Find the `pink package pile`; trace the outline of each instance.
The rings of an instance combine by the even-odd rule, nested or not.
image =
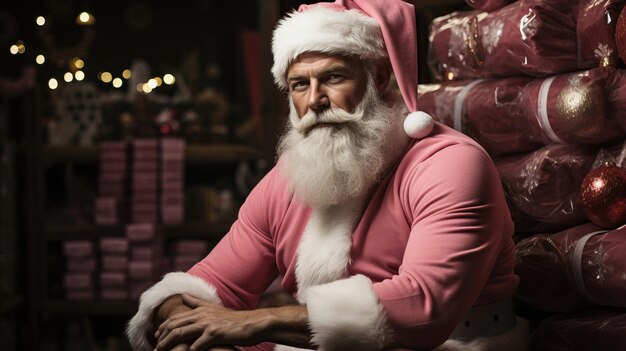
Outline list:
[[[208,242],[204,240],[198,240],[187,239],[183,240],[177,240],[171,243],[169,248],[172,255],[172,271],[185,271],[189,269],[208,254],[209,250]]]
[[[66,271],[63,278],[63,284],[66,298],[69,300],[93,300],[95,295],[94,280],[94,274],[96,270],[96,259],[94,253],[94,246],[91,241],[83,240],[78,240],[74,241],[65,241],[63,244],[63,251],[66,262]]]
[[[164,138],[161,142],[161,185],[162,189],[161,198],[161,217],[164,224],[181,224],[184,220],[184,204],[185,200],[183,187],[184,181],[184,170],[185,140],[178,138]]]
[[[126,153],[126,144],[123,142],[102,142],[99,147],[100,158],[99,165],[98,188],[98,195],[95,200],[95,223],[101,225],[114,225],[120,223],[123,212],[121,206],[123,206],[126,195],[127,164]]]
[[[122,237],[106,237],[100,239],[101,266],[102,270],[99,272],[100,292],[100,298],[104,300],[123,300],[128,298],[128,291],[126,282],[129,263],[128,257],[129,249],[129,239]]]
[[[130,260],[128,264],[128,286],[131,299],[137,299],[143,292],[157,281],[159,276],[162,271],[162,248],[161,236],[157,226],[152,223],[134,223],[126,226],[126,237],[130,245]]]
[[[157,203],[158,191],[158,141],[155,139],[136,139],[133,143],[132,182],[132,190],[131,194],[132,208],[132,222],[137,223],[156,223],[158,220],[158,207]]]

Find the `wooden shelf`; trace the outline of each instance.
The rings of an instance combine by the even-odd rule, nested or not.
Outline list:
[[[104,237],[121,237],[125,235],[125,225],[106,226],[92,225],[82,225],[80,226],[57,227],[53,226],[48,227],[46,231],[46,240],[50,242],[69,240],[95,240]],[[178,225],[165,225],[159,224],[163,230],[164,239],[194,239],[219,240],[227,233],[230,228],[231,224],[217,223],[189,223]]]
[[[185,161],[189,164],[199,164],[221,162],[237,162],[243,160],[250,160],[262,158],[265,156],[258,147],[242,144],[231,143],[217,144],[190,144],[186,146],[185,155]],[[71,163],[94,164],[98,162],[99,156],[99,149],[97,145],[89,146],[80,146],[76,145],[64,146],[51,146],[47,145],[44,151],[44,161],[47,165],[58,163]]]
[[[45,305],[45,313],[51,316],[132,316],[137,310],[138,306],[138,302],[133,300],[121,300],[117,301],[109,300],[70,301],[62,300],[48,300]]]

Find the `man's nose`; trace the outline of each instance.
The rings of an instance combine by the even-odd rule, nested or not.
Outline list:
[[[325,88],[316,81],[311,81],[309,89],[309,98],[308,105],[309,109],[315,112],[319,112],[324,110],[328,108],[330,104]]]

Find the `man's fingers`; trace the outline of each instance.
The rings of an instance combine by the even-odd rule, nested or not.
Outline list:
[[[159,342],[166,337],[173,330],[177,328],[195,323],[196,319],[194,315],[188,316],[176,316],[176,318],[171,318],[163,322],[155,334],[155,338],[157,339],[157,342]]]
[[[170,349],[170,351],[189,351],[189,348],[187,344],[179,344]]]
[[[181,297],[184,304],[192,308],[195,308],[204,305],[208,304],[208,302],[185,293]]]
[[[205,349],[209,346],[212,338],[209,335],[206,331],[190,346],[189,350],[192,351],[204,350]]]
[[[191,324],[193,325],[189,325],[174,329],[158,342],[156,351],[168,350],[172,347],[181,343],[181,342],[192,341],[202,333],[202,328],[196,325]]]

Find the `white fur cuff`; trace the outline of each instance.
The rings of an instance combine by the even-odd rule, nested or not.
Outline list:
[[[152,316],[155,309],[163,303],[169,296],[185,293],[212,303],[221,303],[214,287],[210,285],[202,279],[183,272],[173,272],[165,275],[162,280],[143,293],[141,297],[138,311],[133,318],[129,321],[126,332],[133,350],[138,351],[151,350],[153,349],[146,338],[146,332],[152,331]]]
[[[319,346],[319,350],[327,351],[334,350],[380,350],[389,342],[390,332],[386,322],[386,315],[375,294],[370,280],[362,275],[356,275],[349,278],[335,281],[330,283],[311,287],[304,292],[304,296],[307,306],[309,321],[313,334],[312,342]]]

